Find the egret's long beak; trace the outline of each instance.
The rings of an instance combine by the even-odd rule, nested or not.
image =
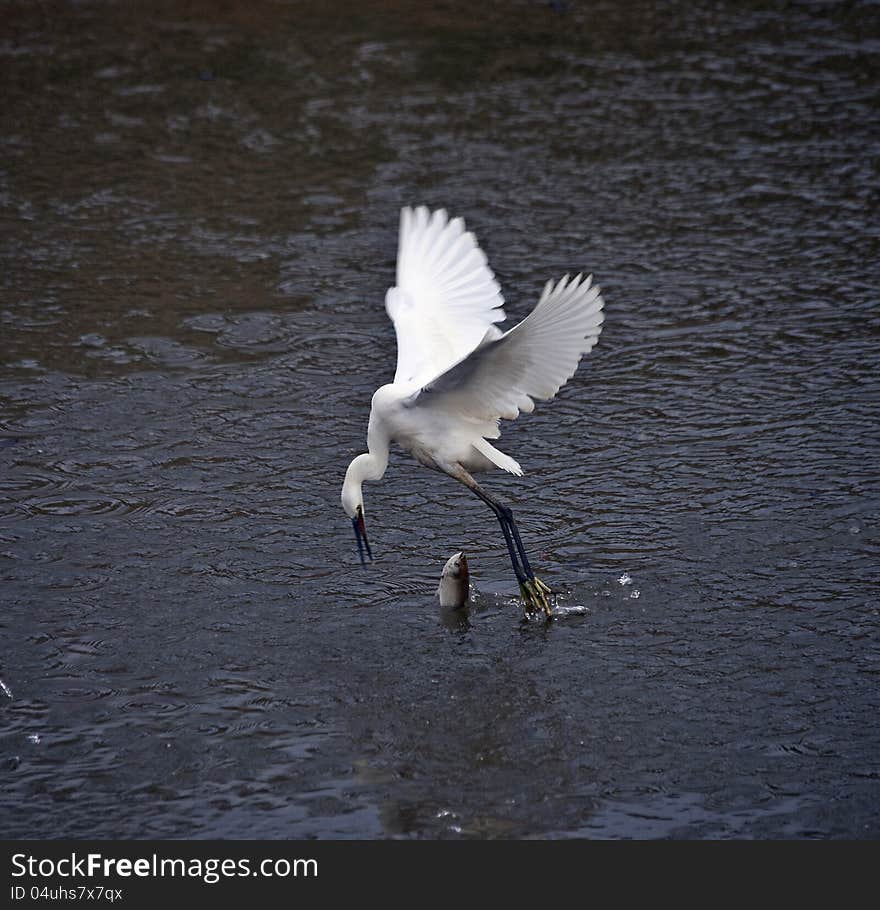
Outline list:
[[[357,514],[352,520],[352,523],[357,541],[358,549],[362,565],[366,565],[364,550],[371,561],[373,557],[366,532],[362,507],[358,507]]]

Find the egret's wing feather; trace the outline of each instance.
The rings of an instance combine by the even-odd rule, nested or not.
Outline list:
[[[423,387],[412,403],[419,406],[436,408],[476,420],[515,419],[520,412],[532,412],[535,399],[551,399],[574,374],[582,356],[596,344],[604,317],[602,311],[604,303],[598,286],[592,285],[591,276],[582,280],[580,275],[570,282],[567,276],[556,284],[548,282],[537,305],[527,318],[499,338],[488,341]]]
[[[483,341],[493,324],[504,320],[503,301],[498,284],[472,233],[468,232],[461,218],[449,219],[444,209],[430,213],[425,206],[413,209],[406,206],[401,212],[396,285],[386,293],[386,309],[395,326],[398,349],[397,367],[394,381],[423,383],[446,370],[476,348]]]

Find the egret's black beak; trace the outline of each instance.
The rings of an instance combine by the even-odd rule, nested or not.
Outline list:
[[[366,533],[363,511],[360,505],[357,510],[357,514],[352,520],[352,524],[354,529],[361,561],[362,565],[366,565],[364,550],[371,561],[373,557]]]

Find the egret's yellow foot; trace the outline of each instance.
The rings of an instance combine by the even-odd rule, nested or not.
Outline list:
[[[551,589],[538,578],[526,579],[520,584],[521,592],[528,613],[535,612],[539,610],[543,611],[548,621],[552,616],[551,606],[549,598],[552,593]]]
[[[532,579],[533,584],[548,597],[552,595],[552,589],[547,585],[539,578],[536,577]]]
[[[524,602],[526,614],[529,615],[533,613],[538,608],[537,604],[533,602],[533,594],[530,582],[527,580],[520,583],[520,589],[522,598]]]

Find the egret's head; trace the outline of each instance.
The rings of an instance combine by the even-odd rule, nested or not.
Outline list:
[[[350,519],[354,519],[357,515],[358,511],[363,512],[363,502],[362,489],[359,483],[354,482],[351,476],[351,470],[350,468],[342,488],[341,499],[343,507],[347,515]]]
[[[365,527],[362,488],[362,477],[357,457],[349,466],[342,489],[341,498],[342,504],[347,516],[351,519],[355,534],[362,565],[366,563],[364,552],[372,560],[373,558]]]

